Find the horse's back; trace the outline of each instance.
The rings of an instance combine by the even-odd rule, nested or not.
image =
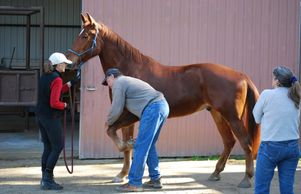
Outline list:
[[[232,106],[233,105],[238,93],[242,90],[246,90],[248,83],[248,79],[246,75],[223,65],[208,63],[201,63],[199,64],[193,64],[178,66],[160,66],[163,68],[155,68],[160,71],[156,71],[155,79],[150,79],[148,80],[155,88],[164,93],[165,96],[171,108],[171,117],[177,116],[181,116],[195,112],[203,109],[212,107],[218,109],[226,105]],[[229,102],[234,102],[230,104]]]
[[[234,91],[242,87],[242,85],[251,82],[251,81],[246,74],[237,71],[233,69],[226,66],[220,64],[206,63],[201,63],[197,64],[192,64],[188,65],[180,66],[169,67],[169,71],[167,71],[166,76],[166,81],[163,83],[168,83],[170,79],[174,85],[176,83],[180,90],[185,91],[184,87],[187,87],[192,94],[196,89],[202,90],[202,93],[204,93],[204,90],[211,91],[215,90],[215,92],[225,92],[231,95]]]
[[[221,79],[233,80],[242,79],[246,76],[242,73],[235,70],[234,69],[227,66],[221,64],[207,63],[200,63],[198,64],[192,64],[183,66],[183,67],[185,71],[189,71],[197,73],[202,73],[202,76],[208,76]]]

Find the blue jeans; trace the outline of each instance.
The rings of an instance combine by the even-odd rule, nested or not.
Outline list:
[[[146,106],[141,116],[139,129],[136,141],[134,147],[133,159],[130,170],[128,178],[129,178],[129,184],[140,187],[142,184],[142,179],[146,163],[148,165],[149,175],[152,180],[156,180],[160,178],[159,166],[159,162],[158,155],[156,149],[156,143],[160,133],[160,131],[168,116],[169,112],[169,108],[168,104],[165,99],[157,102],[154,102]]]
[[[277,166],[278,171],[280,190],[280,194],[292,194],[294,193],[293,189],[295,173],[300,155],[300,151],[299,144],[298,140],[289,140],[291,141],[269,142],[261,142],[257,156],[255,178],[255,194],[269,194],[270,184],[274,174],[274,170]]]

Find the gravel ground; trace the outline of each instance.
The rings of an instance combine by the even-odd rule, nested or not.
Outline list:
[[[66,170],[61,158],[55,170],[55,174],[56,180],[64,186],[64,190],[60,191],[41,191],[39,188],[40,175],[39,158],[26,158],[28,159],[7,160],[9,159],[0,160],[0,193],[14,194],[63,193],[69,194],[77,193],[106,194],[119,193],[115,188],[122,183],[110,183],[114,176],[118,173],[122,166],[122,160],[74,160],[74,173],[70,175]],[[206,181],[210,174],[214,169],[216,161],[194,161],[175,159],[162,159],[160,165],[163,176],[162,180],[164,185],[163,190],[145,189],[144,193],[155,193],[159,194],[164,193],[195,194],[193,193],[234,194],[253,194],[253,188],[245,189],[237,188],[237,185],[244,175],[244,165],[242,161],[229,161],[224,171],[221,176],[222,180],[215,182]],[[301,193],[301,166],[299,165],[296,178],[295,193]],[[276,173],[271,186],[271,193],[275,194],[279,193],[278,188],[278,179]],[[147,181],[146,175],[143,181]],[[144,174],[147,175],[147,168]]]
[[[64,190],[60,191],[40,191],[39,184],[41,175],[40,170],[40,155],[42,146],[36,134],[30,133],[0,133],[0,194],[39,194],[43,193],[47,194],[56,193],[72,194],[76,193],[95,194],[107,194],[120,193],[115,188],[123,183],[112,183],[111,181],[119,172],[122,166],[122,159],[110,160],[82,160],[76,159],[74,162],[74,173],[70,175],[66,170],[62,159],[59,160],[54,172],[57,181],[64,186]],[[206,180],[214,170],[217,161],[194,161],[182,158],[170,159],[161,159],[160,166],[163,177],[162,181],[165,187],[161,190],[147,189],[142,193],[149,193],[164,194],[168,193],[189,194],[209,193],[214,194],[253,194],[253,187],[248,189],[241,189],[236,187],[244,175],[245,166],[243,160],[229,160],[224,171],[222,172],[220,181],[212,182]],[[295,179],[295,193],[301,193],[301,162],[300,160]],[[276,172],[271,185],[271,194],[279,194],[278,176]],[[147,168],[143,181],[147,181]]]

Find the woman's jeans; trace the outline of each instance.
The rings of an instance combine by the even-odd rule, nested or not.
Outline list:
[[[255,180],[255,194],[269,194],[270,184],[274,174],[274,170],[277,166],[278,171],[280,190],[280,194],[292,194],[294,193],[293,189],[295,173],[300,155],[300,151],[299,144],[298,140],[289,140],[291,141],[269,142],[261,142],[257,157],[256,165]]]
[[[42,171],[48,170],[52,171],[54,168],[56,164],[64,145],[62,129],[61,122],[61,118],[38,117],[38,124],[40,129],[43,145],[44,143],[44,148],[42,156]]]
[[[156,180],[160,178],[159,165],[158,155],[156,149],[156,143],[160,133],[160,131],[168,116],[169,112],[169,107],[165,99],[157,102],[154,102],[146,106],[144,110],[140,119],[140,124],[138,133],[136,141],[134,147],[133,159],[129,174],[129,184],[140,187],[142,184],[142,179],[146,163],[148,166],[149,175],[151,180]]]

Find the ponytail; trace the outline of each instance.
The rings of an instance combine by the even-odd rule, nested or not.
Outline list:
[[[301,108],[300,107],[301,90],[301,86],[299,82],[300,81],[294,80],[292,83],[290,89],[289,87],[289,92],[288,94],[289,98],[293,101],[297,109]]]
[[[46,63],[48,64],[44,64],[43,67],[43,72],[45,73],[49,73],[53,72],[53,71],[55,68],[55,66],[50,64],[51,63]]]

